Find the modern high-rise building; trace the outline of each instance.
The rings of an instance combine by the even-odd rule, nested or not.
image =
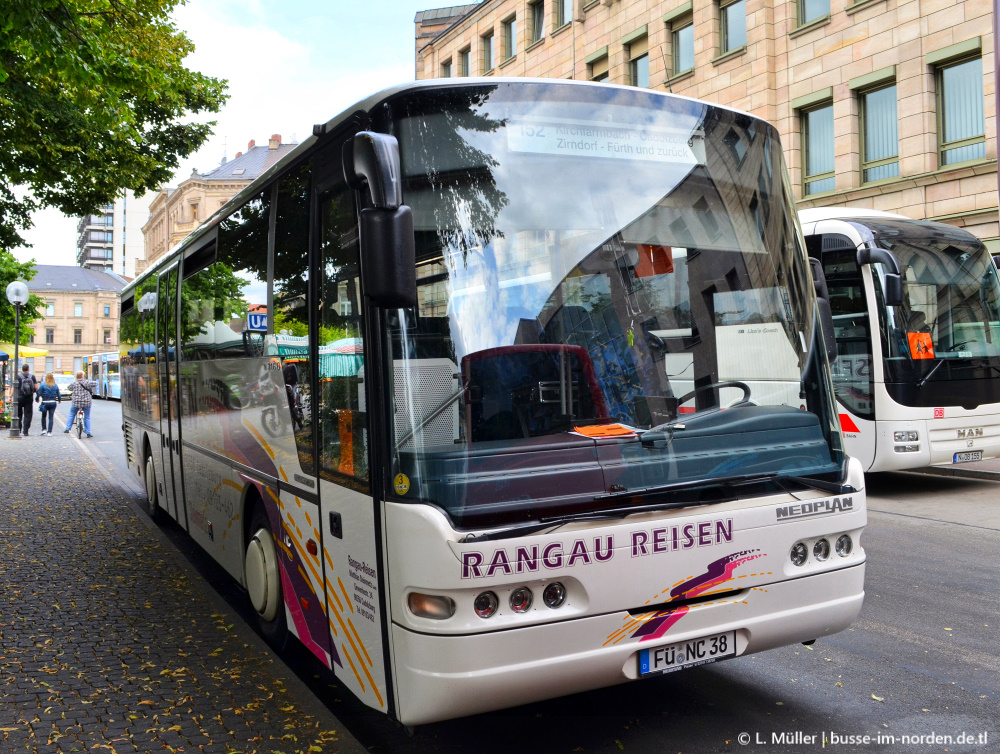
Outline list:
[[[144,257],[142,226],[148,217],[149,206],[155,195],[150,193],[137,197],[129,190],[111,204],[99,208],[98,212],[80,218],[78,222],[77,263],[84,268],[115,273],[129,279],[136,275],[136,262]]]
[[[527,76],[585,80],[646,87],[711,101],[747,111],[770,121],[779,131],[798,207],[847,206],[881,210],[963,226],[1000,252],[998,207],[992,3],[983,0],[486,0],[457,16],[446,8],[449,24],[432,37],[421,20],[436,15],[430,10],[417,14],[417,79],[460,76]]]

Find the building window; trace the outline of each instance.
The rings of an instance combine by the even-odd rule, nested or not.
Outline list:
[[[74,302],[74,317],[83,317],[83,304],[80,302]]]
[[[649,69],[648,38],[643,37],[629,43],[628,48],[629,70],[629,84],[633,86],[649,88]]]
[[[804,194],[808,195],[835,190],[834,157],[834,123],[832,102],[801,113],[802,130],[802,139],[804,147]]]
[[[504,47],[504,60],[508,60],[516,56],[517,52],[516,42],[517,32],[517,26],[516,17],[512,17],[503,23]]]
[[[982,58],[976,58],[941,67],[937,70],[940,155],[940,165],[943,166],[986,157],[985,130],[982,81],[983,77]]]
[[[721,8],[722,26],[722,54],[727,53],[745,46],[747,41],[746,26],[746,0],[738,0]]]
[[[449,57],[449,59],[443,62],[441,66],[441,78],[448,78],[452,77],[452,61]]]
[[[530,38],[532,44],[541,40],[544,36],[544,2],[540,1],[530,5]]]
[[[556,10],[556,28],[559,28],[567,24],[572,20],[573,10],[573,0],[556,0],[557,5]]]
[[[199,204],[194,202],[191,206],[192,218],[195,222],[199,220]]]
[[[109,344],[112,342],[111,335],[111,329],[103,329],[103,341],[105,344]]]
[[[482,41],[481,45],[482,53],[482,72],[487,73],[493,70],[495,66],[495,37],[492,30],[481,37]]]
[[[48,317],[55,316],[55,303],[51,301],[46,302],[46,316]]]
[[[82,343],[82,330],[78,329],[74,329],[74,344],[78,345]]]
[[[459,52],[459,75],[463,77],[469,77],[471,74],[471,48],[467,48]]]
[[[689,19],[686,25],[673,29],[671,35],[673,76],[694,69],[694,25]]]
[[[862,181],[866,183],[899,176],[897,98],[896,85],[894,84],[866,92],[861,94]]]
[[[54,328],[47,328],[45,332],[45,344],[54,344]]]
[[[51,373],[54,369],[54,357],[45,357],[45,369],[46,373]]]
[[[109,319],[110,315],[111,307],[109,304],[105,304],[107,305],[104,305],[104,317]]]
[[[596,82],[607,82],[609,79],[609,60],[607,55],[606,55],[592,62],[590,66],[590,80]]]
[[[35,341],[35,334],[33,330],[30,330],[28,336],[28,340],[27,342],[32,345]]]
[[[830,0],[798,0],[799,25],[804,25],[825,17],[830,16]]]

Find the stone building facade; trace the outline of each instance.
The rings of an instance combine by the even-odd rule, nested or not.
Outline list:
[[[637,85],[716,102],[756,114],[778,127],[799,207],[848,206],[897,212],[914,218],[938,220],[967,228],[999,252],[992,4],[986,0],[636,0],[484,0],[418,48],[416,66],[418,79],[464,75],[549,77]]]
[[[204,174],[194,172],[175,188],[162,188],[154,197],[149,207],[149,218],[142,227],[145,250],[145,259],[136,263],[135,274],[139,274],[154,263],[272,165],[297,146],[297,142],[283,144],[280,135],[276,134],[269,139],[267,146],[259,146],[251,139],[246,152],[240,152],[231,160],[224,160],[220,166]]]
[[[33,334],[29,344],[48,351],[47,356],[25,359],[36,375],[43,375],[47,372],[74,373],[82,368],[83,357],[99,353],[117,351],[121,292],[126,284],[124,278],[103,271],[73,266],[51,265],[36,265],[36,276],[27,283],[30,292],[41,297],[45,302],[38,312],[45,316],[32,322]]]

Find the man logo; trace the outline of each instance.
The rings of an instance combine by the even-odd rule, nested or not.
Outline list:
[[[957,430],[957,435],[958,439],[968,439],[980,437],[983,437],[984,433],[983,428],[971,428],[967,429],[961,429]]]

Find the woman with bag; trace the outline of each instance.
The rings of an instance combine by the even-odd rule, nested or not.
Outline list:
[[[36,399],[40,404],[41,412],[41,436],[51,435],[56,406],[61,400],[60,391],[55,382],[53,373],[47,373],[42,384],[38,388]]]

